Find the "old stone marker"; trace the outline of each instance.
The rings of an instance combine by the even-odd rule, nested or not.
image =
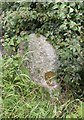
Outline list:
[[[55,78],[57,67],[58,69],[59,64],[58,57],[56,53],[56,51],[51,44],[47,41],[46,42],[46,38],[42,35],[38,36],[35,34],[30,34],[28,40],[28,48],[29,52],[28,55],[28,65],[30,73],[30,75],[31,79],[35,81],[36,83],[41,85],[42,86],[48,88],[51,92],[54,89],[59,89],[58,87],[58,83],[57,83]]]

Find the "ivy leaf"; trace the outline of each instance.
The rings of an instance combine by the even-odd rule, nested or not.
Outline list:
[[[14,45],[14,43],[13,39],[11,39],[9,44],[12,45]]]
[[[73,30],[77,30],[77,25],[74,21],[70,20],[70,28]]]
[[[54,9],[58,9],[58,5],[56,4],[51,8]]]
[[[69,11],[71,14],[74,10],[74,9],[70,7]]]

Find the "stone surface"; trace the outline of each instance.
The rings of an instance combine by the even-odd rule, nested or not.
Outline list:
[[[28,51],[29,49],[28,58],[28,65],[30,73],[30,76],[32,80],[33,80],[42,86],[47,88],[52,89],[57,88],[58,84],[57,85],[55,77],[56,71],[59,65],[58,58],[56,52],[56,51],[51,44],[47,41],[46,42],[46,38],[43,36],[42,35],[38,36],[35,34],[30,34],[28,40]]]

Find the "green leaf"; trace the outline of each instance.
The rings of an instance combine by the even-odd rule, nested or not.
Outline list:
[[[77,110],[78,115],[82,118],[84,118],[84,102],[80,101],[80,105]]]
[[[53,9],[57,9],[58,7],[58,5],[56,4],[51,8]]]
[[[12,45],[14,45],[14,43],[13,39],[11,39],[9,44]]]
[[[69,11],[71,14],[74,10],[74,9],[70,7]]]

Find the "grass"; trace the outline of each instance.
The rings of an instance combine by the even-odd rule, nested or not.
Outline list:
[[[5,82],[3,92],[3,96],[4,100],[3,98],[4,110],[5,110],[4,112],[4,116],[5,118],[10,117],[21,117],[19,118],[28,117],[38,117],[36,118],[42,117],[40,118],[45,117],[43,118],[47,117],[51,117],[50,118],[55,116],[55,113],[54,112],[56,108],[55,109],[56,102],[53,102],[52,104],[52,99],[50,98],[48,93],[45,92],[45,93],[42,92],[43,90],[40,86],[36,85],[32,82],[25,80],[20,82],[19,82],[15,84],[12,84],[6,81],[3,82]]]
[[[72,95],[71,91],[68,91],[68,94],[66,93],[60,93],[59,97],[54,96],[54,94],[52,98],[51,98],[48,91],[35,83],[29,79],[28,70],[28,69],[21,64],[22,62],[21,58],[20,58],[16,55],[17,56],[9,57],[9,56],[4,59],[3,62],[2,69],[3,67],[2,77],[3,75],[2,93],[2,100],[3,98],[2,108],[3,112],[1,112],[1,117],[4,118],[51,118],[58,117],[65,118],[68,114],[68,117],[72,117],[70,115],[71,111],[73,113],[73,117],[79,116],[79,115],[76,110],[78,105],[79,105],[79,101],[74,99],[74,98]],[[64,98],[63,95],[63,94],[64,94]],[[81,109],[80,111],[82,111]],[[74,113],[75,111],[75,115]]]
[[[4,112],[3,110],[2,117],[5,118],[11,117],[13,118],[18,117],[16,118],[35,117],[35,118],[42,117],[53,117],[55,115],[54,112],[54,102],[52,105],[52,100],[49,99],[51,99],[48,92],[45,90],[40,86],[34,83],[33,81],[29,80],[29,76],[25,73],[28,73],[28,69],[25,68],[21,66],[20,68],[20,64],[21,62],[18,63],[19,60],[13,59],[9,57],[5,60],[4,59],[3,70],[3,87],[2,94],[3,102],[3,106]],[[16,67],[19,66],[19,68]]]

